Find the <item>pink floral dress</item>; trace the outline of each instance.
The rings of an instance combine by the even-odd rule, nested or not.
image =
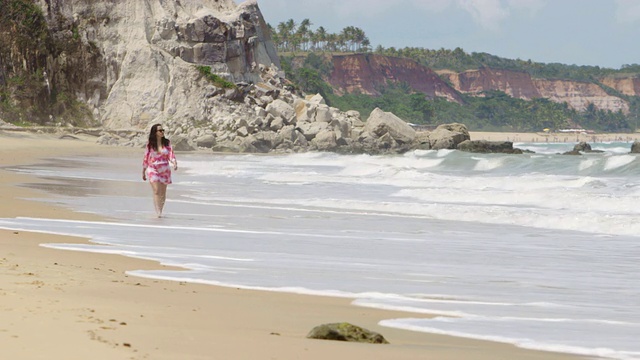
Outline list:
[[[147,147],[143,160],[143,168],[146,168],[147,177],[150,182],[160,182],[164,184],[172,184],[171,173],[171,162],[176,160],[173,150],[171,146],[167,146],[155,151],[152,147]]]

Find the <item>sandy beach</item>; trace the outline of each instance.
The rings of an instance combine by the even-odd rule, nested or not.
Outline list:
[[[598,134],[576,133],[556,133],[552,132],[548,133],[543,132],[531,133],[503,132],[470,132],[471,140],[503,141],[520,142],[538,142],[561,143],[571,143],[586,142],[591,143],[621,141],[631,142],[640,140],[640,133],[602,133]]]
[[[124,273],[129,270],[162,268],[158,263],[112,255],[56,250],[39,246],[44,243],[89,241],[85,239],[19,231],[0,230],[0,310],[3,320],[0,326],[0,353],[3,359],[224,359],[441,359],[548,359],[578,359],[570,355],[527,350],[504,344],[399,330],[378,326],[379,320],[420,315],[351,306],[349,299],[254,291],[132,277]],[[27,217],[98,220],[96,216],[37,201],[50,195],[22,185],[47,181],[3,169],[8,166],[37,163],[40,159],[74,155],[105,155],[136,159],[143,155],[140,149],[110,147],[97,145],[94,139],[59,139],[55,136],[0,132],[0,218]],[[349,322],[380,333],[389,341],[390,345],[373,345],[305,339],[306,334],[316,325],[333,322]],[[536,134],[472,133],[472,139],[523,141]]]

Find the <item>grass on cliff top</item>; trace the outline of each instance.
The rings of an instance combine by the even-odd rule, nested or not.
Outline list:
[[[214,83],[217,87],[226,88],[236,88],[235,84],[232,83],[211,72],[211,68],[208,66],[197,66],[198,71],[210,81]]]

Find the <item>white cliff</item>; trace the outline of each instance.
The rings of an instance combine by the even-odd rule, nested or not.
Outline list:
[[[74,87],[76,97],[88,105],[94,116],[103,126],[110,128],[144,128],[153,122],[164,122],[176,117],[192,119],[195,123],[207,121],[212,114],[214,104],[208,101],[214,89],[196,69],[197,65],[211,66],[212,72],[232,82],[261,82],[260,71],[273,66],[278,68],[279,62],[266,25],[256,2],[250,1],[237,5],[231,0],[128,0],[104,1],[80,0],[39,0],[49,24],[70,22],[74,32],[93,53],[91,59],[83,64],[86,68],[77,70],[86,79],[82,85]],[[51,59],[53,72],[62,67],[66,59],[64,52]]]

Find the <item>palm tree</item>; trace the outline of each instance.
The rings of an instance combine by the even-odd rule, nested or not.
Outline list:
[[[327,37],[328,35],[326,30],[324,27],[320,26],[316,31],[316,35],[322,49],[324,49],[325,43],[326,45]]]
[[[282,40],[279,33],[275,30],[271,24],[267,24],[271,38],[271,39],[276,47],[276,49],[280,49]]]
[[[288,30],[287,24],[284,22],[280,22],[278,25],[278,32],[281,43],[281,50],[284,50],[283,51],[287,49],[289,40],[291,36],[290,32]]]
[[[339,37],[337,34],[333,33],[332,33],[328,35],[327,40],[327,45],[330,51],[337,51],[339,44]]]
[[[300,39],[303,45],[303,50],[307,50],[310,39],[310,32],[311,34],[310,26],[312,25],[309,19],[304,19],[300,24],[296,32],[300,37]]]
[[[296,48],[294,48],[293,39],[294,35],[296,32],[297,25],[293,19],[289,19],[285,24],[285,27],[289,38],[288,45],[288,50],[292,51]]]
[[[354,29],[356,29],[352,26],[348,26],[343,29],[340,35],[340,37],[345,48],[344,50],[347,51],[351,50],[351,46],[353,43],[353,39]]]
[[[363,41],[367,38],[364,31],[361,28],[355,27],[352,30],[352,41],[355,43],[356,47],[357,45],[356,50],[361,50]]]

